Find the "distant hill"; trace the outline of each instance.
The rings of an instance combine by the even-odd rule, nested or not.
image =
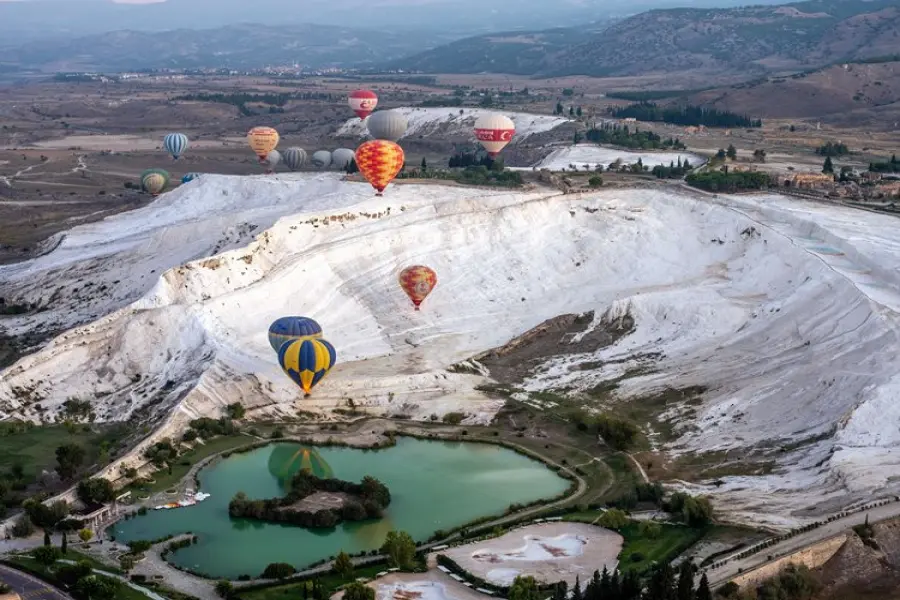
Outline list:
[[[431,73],[467,73],[498,72],[523,75],[530,75],[545,69],[547,57],[564,51],[572,45],[589,41],[595,33],[604,27],[596,26],[591,29],[562,28],[539,31],[497,33],[466,38],[392,63],[388,67],[423,71]]]
[[[307,24],[276,27],[251,24],[241,24],[206,30],[181,29],[163,32],[153,32],[126,30],[56,41],[35,42],[0,54],[0,68],[22,67],[47,71],[73,71],[86,70],[105,71],[153,68],[249,68],[277,64],[297,63],[315,68],[319,67],[357,65],[364,66],[391,60],[409,53],[433,40],[433,35],[405,33],[401,35],[340,27]]]
[[[707,71],[721,76],[737,73],[750,76],[776,71],[810,69],[842,60],[855,60],[894,53],[900,45],[900,8],[895,0],[812,0],[787,5],[716,9],[685,8],[648,11],[617,22],[600,32],[585,28],[568,30],[571,39],[552,31],[529,34],[533,44],[542,44],[547,54],[540,60],[520,59],[509,45],[515,34],[469,38],[397,61],[391,65],[431,72],[469,73],[487,71],[553,76],[567,75],[624,76],[660,72]],[[485,59],[472,61],[473,54],[482,55]]]

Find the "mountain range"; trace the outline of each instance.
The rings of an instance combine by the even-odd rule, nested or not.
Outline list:
[[[900,7],[895,0],[811,0],[792,4],[721,9],[686,8],[648,11],[614,23],[601,31],[592,31],[593,27],[533,32],[524,35],[520,32],[486,35],[461,40],[391,63],[391,67],[424,72],[471,73],[486,71],[548,76],[575,75],[622,76],[661,72],[706,71],[720,75],[737,72],[749,75],[774,71],[808,70],[843,60],[857,60],[893,54],[900,48]]]

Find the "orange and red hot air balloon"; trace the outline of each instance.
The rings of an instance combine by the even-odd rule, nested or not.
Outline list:
[[[375,109],[378,102],[378,98],[376,94],[369,90],[356,90],[349,95],[348,100],[348,104],[360,119],[364,119],[370,115]]]
[[[491,158],[496,157],[505,146],[508,145],[515,133],[515,125],[513,121],[505,116],[493,113],[483,115],[477,119],[474,126],[474,130],[477,138],[485,148]]]
[[[382,196],[384,190],[403,168],[405,157],[403,149],[396,143],[385,140],[374,140],[363,143],[356,151],[355,158],[358,169],[369,183],[377,190],[376,196]]]
[[[257,156],[261,163],[265,161],[269,153],[275,149],[279,141],[279,134],[275,129],[270,127],[259,126],[251,129],[248,133],[247,137],[248,143]]]
[[[420,305],[430,293],[436,285],[437,281],[436,273],[429,267],[420,265],[416,265],[405,268],[401,271],[398,278],[401,287],[407,295],[412,301],[415,306],[415,310],[420,310]]]

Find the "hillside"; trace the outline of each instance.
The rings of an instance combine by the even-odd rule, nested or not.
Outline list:
[[[393,34],[342,27],[304,24],[300,25],[272,26],[241,24],[205,30],[183,29],[161,32],[125,30],[82,37],[43,41],[5,51],[0,59],[1,66],[57,71],[95,70],[99,71],[133,70],[149,68],[252,68],[275,64],[296,63],[313,68],[340,65],[369,65],[407,55],[428,42],[435,42],[435,34],[413,33]]]
[[[342,182],[339,174],[205,177],[164,195],[144,208],[71,230],[40,258],[0,268],[8,303],[39,305],[33,312],[2,318],[2,333],[14,338],[31,331],[64,330],[50,342],[1,372],[0,418],[51,419],[69,398],[88,400],[100,422],[129,420],[162,424],[155,436],[175,435],[191,417],[216,415],[230,402],[243,401],[251,418],[293,417],[299,410],[319,412],[347,406],[348,398],[371,415],[401,415],[418,420],[462,410],[470,423],[488,423],[505,402],[478,390],[491,379],[449,367],[505,343],[557,316],[593,312],[583,334],[554,343],[535,368],[521,370],[520,394],[536,406],[562,392],[591,407],[642,411],[641,425],[668,432],[653,442],[675,457],[736,451],[738,463],[701,487],[715,496],[718,512],[741,520],[782,525],[812,519],[815,512],[795,513],[812,505],[822,512],[898,489],[896,388],[900,278],[888,266],[900,241],[893,218],[771,196],[710,198],[663,190],[614,190],[567,197],[552,191],[492,191],[436,185],[393,185],[383,198],[374,198],[368,184]],[[295,313],[298,307],[319,321],[338,354],[338,364],[307,400],[281,372],[266,339],[266,328],[275,317]],[[397,270],[415,260],[435,268],[440,284],[417,313],[395,283]],[[648,398],[669,386],[709,388],[701,399],[672,400],[663,411]],[[612,326],[634,319],[612,345],[590,345]]]
[[[827,121],[827,116],[838,114],[844,119],[852,112],[860,120],[864,120],[865,114],[886,114],[892,110],[900,109],[900,60],[874,63],[852,63],[830,66],[814,72],[785,77],[768,78],[761,82],[703,91],[686,98],[689,103],[727,110],[741,114],[750,114],[763,118],[797,118],[820,117]]]
[[[811,0],[782,6],[758,6],[722,9],[686,8],[648,11],[620,21],[599,32],[584,28],[568,42],[553,33],[534,33],[517,45],[543,43],[550,52],[531,73],[546,76],[574,75],[621,76],[661,72],[705,71],[722,77],[739,73],[746,77],[771,71],[807,69],[844,60],[855,60],[895,53],[900,43],[900,9],[894,0]],[[513,73],[526,73],[529,63],[507,52],[513,34],[471,39],[472,52],[467,51],[467,39],[392,64],[429,72],[471,73],[485,70]],[[473,63],[472,54],[485,57]]]

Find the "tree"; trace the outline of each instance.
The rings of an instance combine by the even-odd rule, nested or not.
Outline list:
[[[670,563],[663,563],[656,567],[647,586],[648,590],[647,596],[648,600],[677,600],[674,576]]]
[[[88,504],[108,502],[112,501],[115,497],[115,490],[112,484],[109,480],[102,478],[92,478],[81,481],[78,485],[77,490],[78,498]]]
[[[348,579],[352,575],[354,567],[353,563],[349,555],[342,550],[337,556],[334,562],[333,567],[334,571],[344,579]]]
[[[119,585],[117,581],[98,575],[91,574],[81,579],[76,583],[75,588],[78,596],[92,600],[113,600],[116,596],[118,591]]]
[[[355,158],[352,158],[350,162],[346,168],[346,173],[349,174],[353,174],[358,172],[359,171],[358,166],[355,160]]]
[[[35,560],[44,566],[49,567],[55,563],[61,556],[61,552],[58,548],[51,546],[42,546],[32,550],[32,555]]]
[[[717,160],[718,159],[723,160],[726,158],[726,151],[723,149],[719,149],[716,155]]]
[[[583,112],[581,106],[578,106],[576,110],[576,114],[578,117],[582,117]]]
[[[228,415],[231,419],[238,420],[242,419],[244,417],[246,410],[240,402],[234,402],[236,403],[229,404],[226,408]]]
[[[375,590],[359,582],[353,582],[345,588],[344,600],[375,600]]]
[[[641,521],[638,528],[641,536],[650,539],[657,539],[661,533],[662,529],[661,525],[659,523],[652,521]]]
[[[232,595],[233,591],[233,586],[230,581],[226,580],[218,580],[215,585],[216,594],[225,599],[229,599]]]
[[[82,542],[87,543],[93,538],[94,534],[92,530],[87,528],[84,528],[77,533]]]
[[[730,160],[734,160],[737,158],[737,154],[736,149],[732,144],[729,144],[728,149],[727,147],[726,155]]]
[[[508,600],[543,600],[543,595],[539,592],[537,584],[533,576],[517,576],[511,585],[507,596]]]
[[[34,524],[28,515],[22,515],[14,524],[11,532],[14,537],[21,538],[29,537],[35,530]]]
[[[44,533],[44,537],[43,544],[46,548],[46,546],[51,546],[52,542],[50,536],[49,530],[45,529]]]
[[[555,108],[555,114],[563,114],[564,110],[564,108],[561,102],[557,102],[557,104]]]
[[[592,175],[588,180],[589,186],[593,188],[602,187],[604,182],[602,177],[599,175]]]
[[[389,565],[394,568],[400,568],[406,570],[411,570],[414,566],[414,559],[416,550],[415,543],[408,533],[401,531],[390,531],[387,535],[384,543],[381,549],[381,553],[387,555]]]
[[[426,170],[427,168],[427,162],[426,157],[423,156],[421,163],[421,168],[422,170]]]
[[[831,158],[831,156],[827,156],[825,160],[823,165],[822,172],[828,174],[833,174],[834,170],[833,164]]]
[[[119,558],[119,562],[121,570],[127,573],[133,569],[135,565],[135,557],[130,554],[122,554]]]
[[[765,162],[766,160],[766,151],[763,149],[755,149],[753,155],[755,160],[759,161],[760,162]]]
[[[60,549],[62,554],[66,555],[68,551],[67,546],[67,533],[68,532],[64,531],[62,533],[62,537]]]
[[[708,579],[706,573],[703,573],[696,591],[695,598],[697,600],[712,600],[712,595],[710,590],[709,585]]]
[[[693,563],[689,560],[685,560],[680,564],[677,588],[677,600],[695,600],[693,583],[694,571]]]
[[[616,530],[620,529],[628,523],[628,518],[624,511],[613,508],[608,510],[602,515],[598,521],[599,525],[606,528]]]
[[[59,446],[56,450],[57,465],[56,470],[62,479],[71,479],[75,474],[84,461],[85,455],[84,449],[79,445],[70,443]]]
[[[293,575],[296,571],[294,567],[287,563],[270,563],[265,569],[262,575],[262,578],[267,579],[283,579]]]

